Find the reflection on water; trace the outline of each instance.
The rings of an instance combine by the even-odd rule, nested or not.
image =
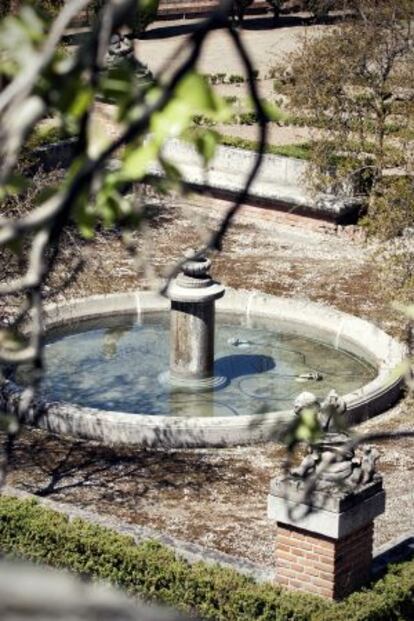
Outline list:
[[[168,369],[169,349],[168,314],[149,317],[144,325],[139,325],[127,317],[118,317],[92,322],[84,322],[70,328],[62,328],[50,335],[45,354],[47,372],[43,385],[43,392],[48,399],[72,402],[83,406],[134,413],[192,416],[233,416],[287,409],[300,391],[307,389],[322,397],[332,388],[343,394],[359,388],[375,377],[375,370],[356,358],[313,340],[260,326],[252,328],[241,324],[241,318],[234,319],[232,326],[229,319],[217,319],[215,373],[228,379],[226,386],[212,392],[192,393],[174,390],[162,384],[157,378]],[[298,382],[299,376],[314,371],[323,376],[321,381]]]

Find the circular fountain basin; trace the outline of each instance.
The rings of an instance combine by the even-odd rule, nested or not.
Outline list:
[[[215,390],[189,390],[184,386],[172,386],[165,380],[169,355],[169,301],[151,292],[98,296],[47,308],[46,373],[42,388],[42,396],[26,417],[26,421],[59,433],[100,440],[109,444],[136,444],[148,446],[219,446],[255,442],[276,438],[293,418],[291,403],[304,389],[322,397],[333,388],[346,397],[349,421],[353,424],[385,410],[399,397],[402,379],[396,370],[404,357],[404,349],[400,344],[370,323],[318,304],[251,292],[227,290],[224,298],[217,302],[215,376],[227,380]],[[4,383],[3,392],[10,411],[14,407],[24,382],[25,370],[19,376]]]

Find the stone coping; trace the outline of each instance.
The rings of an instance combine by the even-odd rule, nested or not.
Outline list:
[[[371,522],[385,511],[385,492],[380,490],[345,511],[340,512],[317,508],[313,508],[306,504],[294,502],[268,494],[268,518],[281,524],[334,539],[341,539],[362,528]]]
[[[314,338],[358,356],[375,365],[378,370],[376,378],[360,389],[345,395],[351,423],[358,423],[387,409],[399,398],[403,380],[398,369],[405,355],[404,347],[373,324],[329,307],[301,299],[278,297],[253,291],[227,289],[224,297],[217,302],[218,312],[244,315],[249,323],[257,317],[273,326],[277,324],[290,331]],[[109,445],[124,444],[152,447],[185,447],[241,445],[277,439],[293,419],[292,411],[269,412],[262,415],[243,415],[235,417],[187,418],[124,413],[99,410],[62,402],[38,401],[26,415],[25,421],[57,433],[97,440]],[[90,319],[119,314],[135,315],[139,322],[146,313],[166,311],[171,307],[169,300],[154,292],[145,291],[94,296],[45,307],[45,322],[47,329]],[[1,396],[8,411],[16,412],[21,389],[10,380],[4,380],[1,389]]]
[[[333,485],[329,488],[323,491],[318,489],[313,490],[311,496],[310,501],[313,508],[318,508],[337,513],[341,513],[350,509],[370,497],[382,491],[382,479],[378,474],[375,480],[367,484],[350,489],[346,486],[340,487]],[[307,482],[289,476],[285,477],[278,477],[271,480],[270,487],[270,495],[294,502],[302,502],[304,495],[304,486]]]

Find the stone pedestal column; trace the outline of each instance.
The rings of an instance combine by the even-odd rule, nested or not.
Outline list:
[[[385,510],[385,494],[383,490],[381,478],[377,475],[374,481],[351,489],[337,489],[333,486],[325,491],[313,491],[310,504],[303,502],[304,494],[304,485],[293,477],[277,478],[272,481],[268,498],[268,516],[278,523],[276,546],[276,581],[289,588],[316,594],[335,600],[342,599],[365,584],[370,579],[373,545],[373,520]]]
[[[214,378],[215,300],[224,295],[224,287],[212,279],[208,272],[211,264],[210,260],[206,258],[193,258],[194,251],[187,252],[188,260],[183,266],[182,271],[169,287],[167,294],[171,301],[170,342],[170,368],[169,379],[171,384],[194,389],[212,388],[221,383],[225,383],[225,378]]]

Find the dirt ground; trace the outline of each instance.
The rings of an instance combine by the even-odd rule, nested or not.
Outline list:
[[[275,527],[266,517],[266,497],[270,479],[280,472],[285,453],[283,447],[276,444],[211,450],[153,451],[99,447],[94,443],[53,437],[43,432],[26,430],[17,442],[7,483],[33,493],[81,506],[134,523],[153,527],[175,536],[270,566],[273,562]],[[372,258],[373,248],[347,233],[324,224],[245,206],[225,241],[223,252],[214,259],[214,275],[227,285],[261,290],[275,294],[303,296],[334,305],[339,308],[376,321],[389,330],[398,331],[399,324],[378,286],[378,273]],[[139,253],[147,256],[148,265],[137,274],[135,262],[113,237],[100,236],[89,252],[94,258],[65,296],[78,296],[95,293],[156,286],[158,279],[187,246],[196,246],[222,215],[227,204],[213,199],[196,197],[169,202],[154,209],[154,219],[144,239],[138,242]],[[414,451],[409,440],[388,442],[379,447],[388,500],[387,513],[377,521],[376,546],[414,528],[412,485],[407,484],[414,469]],[[366,424],[368,430],[414,428],[409,408],[400,406]]]

